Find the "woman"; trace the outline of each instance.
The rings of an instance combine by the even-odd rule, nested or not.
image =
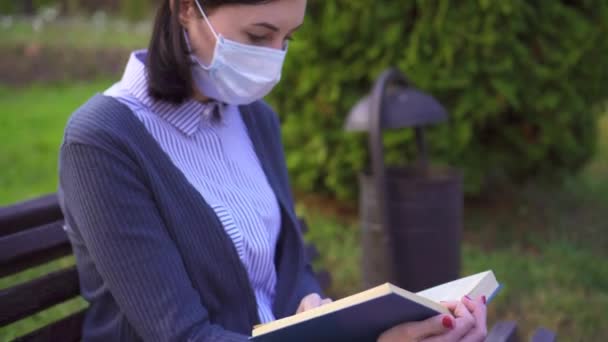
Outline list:
[[[246,341],[253,325],[277,319],[327,303],[305,257],[288,182],[277,116],[261,99],[279,81],[288,41],[303,20],[307,0],[165,0],[158,12],[149,49],[132,53],[122,80],[100,95],[96,95],[73,114],[66,128],[60,155],[60,197],[68,234],[75,252],[83,296],[91,303],[83,327],[84,341]],[[380,341],[480,341],[485,334],[485,307],[481,299],[465,300],[447,304],[454,316],[438,316],[422,322],[399,325],[382,335]]]

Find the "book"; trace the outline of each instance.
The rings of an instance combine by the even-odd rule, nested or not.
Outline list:
[[[440,304],[440,301],[460,300],[466,295],[475,298],[486,296],[488,304],[501,287],[492,271],[486,271],[440,285],[415,293],[407,291],[389,283],[384,284],[319,307],[288,317],[254,327],[250,340],[255,342],[300,341],[350,341],[375,342],[383,332],[401,323],[419,321],[426,319],[438,314],[450,314],[449,310]]]

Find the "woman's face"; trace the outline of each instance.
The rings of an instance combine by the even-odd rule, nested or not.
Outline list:
[[[296,29],[303,23],[307,0],[275,0],[270,2],[253,5],[224,5],[214,9],[211,13],[206,13],[213,28],[217,33],[227,39],[246,44],[278,49],[282,49]],[[199,60],[208,65],[212,61],[216,38],[204,19],[193,0],[187,1],[182,0],[182,7],[179,20],[187,31],[191,46]]]

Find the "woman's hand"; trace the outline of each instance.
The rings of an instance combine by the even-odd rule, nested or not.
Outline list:
[[[453,313],[454,317],[447,315],[438,315],[421,322],[412,322],[399,325],[387,331],[379,337],[378,342],[451,342],[455,341],[468,342],[479,342],[484,340],[487,334],[486,325],[486,313],[485,298],[474,300],[464,297],[461,302],[447,302],[441,303]]]
[[[332,302],[332,300],[328,298],[322,299],[319,294],[315,293],[313,293],[308,295],[302,299],[296,313],[300,313]]]

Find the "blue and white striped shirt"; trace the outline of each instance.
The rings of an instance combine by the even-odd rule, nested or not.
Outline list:
[[[256,297],[261,322],[265,323],[275,319],[272,309],[277,279],[274,261],[276,245],[281,225],[281,216],[278,203],[256,155],[237,106],[219,104],[215,102],[203,103],[193,100],[187,101],[180,105],[157,101],[148,96],[145,66],[146,50],[133,51],[121,80],[103,93],[115,98],[129,107],[159,144],[175,165],[214,210],[227,233],[231,238],[240,258],[246,269]],[[220,120],[212,120],[212,115],[218,109],[220,114]]]

